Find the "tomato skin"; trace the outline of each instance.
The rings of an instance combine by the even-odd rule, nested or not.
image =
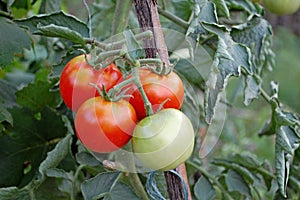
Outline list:
[[[75,57],[68,62],[62,72],[60,79],[60,91],[62,98],[67,106],[74,111],[76,111],[82,103],[92,97],[99,96],[98,92],[95,87],[88,84],[93,83],[98,85],[98,87],[102,89],[103,84],[107,91],[122,80],[122,75],[121,71],[117,68],[115,64],[112,64],[103,69],[96,70],[87,63],[84,55],[80,55]],[[88,54],[88,58],[90,57]]]
[[[150,102],[151,102],[154,113],[158,110],[159,106],[165,101],[167,102],[163,106],[163,108],[171,108],[180,109],[182,105],[184,98],[184,88],[183,83],[179,76],[173,71],[169,74],[165,76],[159,75],[154,73],[147,69],[141,68],[140,67],[139,71],[139,77],[141,81],[144,90]],[[135,109],[137,114],[138,119],[140,120],[146,117],[146,111],[144,106],[144,102],[142,96],[136,85],[130,85],[131,89],[126,93],[132,95],[129,101]]]
[[[192,124],[186,115],[177,109],[170,108],[159,111],[155,114],[145,118],[137,124],[134,130],[132,140],[132,147],[135,154],[144,166],[152,170],[158,170],[165,171],[173,169],[189,158],[193,151],[194,143],[194,132]]]
[[[128,101],[124,100],[120,100],[116,102],[112,102],[104,100],[100,95],[99,97],[95,97],[88,100],[83,103],[78,110],[75,117],[75,128],[77,136],[84,146],[91,150],[95,152],[104,153],[111,152],[117,150],[121,148],[128,143],[132,136],[133,130],[136,125],[137,120],[136,115],[134,108],[130,105]]]
[[[287,15],[292,14],[298,10],[300,6],[300,0],[263,0],[264,5],[266,9],[270,12],[274,14],[281,15]]]

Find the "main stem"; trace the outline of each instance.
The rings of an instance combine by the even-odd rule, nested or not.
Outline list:
[[[154,37],[149,39],[144,40],[144,47],[147,58],[156,58],[157,54],[163,63],[167,66],[171,65],[170,64],[168,53],[163,33],[159,19],[156,2],[156,0],[133,0],[136,11],[137,16],[141,30],[146,31],[151,30]],[[183,200],[184,196],[184,192],[182,184],[180,180],[170,172],[164,172],[168,188],[168,192],[171,200]],[[186,174],[185,164],[182,164],[176,169],[183,178],[188,187],[187,175]],[[191,194],[188,186],[189,194],[189,200],[191,200]]]

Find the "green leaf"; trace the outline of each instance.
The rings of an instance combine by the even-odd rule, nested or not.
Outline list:
[[[55,167],[65,158],[69,151],[72,137],[69,133],[66,137],[58,142],[53,150],[47,153],[47,156],[45,160],[41,163],[39,167],[39,171],[41,175],[41,179],[39,180],[43,181],[45,178],[46,173],[50,172],[48,170]]]
[[[172,4],[174,7],[174,13],[177,17],[181,17],[180,18],[185,20],[188,21],[192,11],[193,6],[192,1],[186,0],[172,0]]]
[[[231,192],[235,191],[240,193],[241,194],[246,196],[249,198],[251,198],[251,193],[249,185],[247,184],[242,176],[234,170],[229,170],[227,174],[226,173],[225,181],[229,191]]]
[[[37,27],[40,32],[39,34],[50,37],[54,37],[63,38],[79,44],[84,45],[85,43],[85,41],[83,37],[77,32],[72,30],[67,27],[61,26],[59,26],[52,24],[45,26],[41,26],[39,23]]]
[[[139,58],[143,58],[145,57],[145,53],[143,49],[137,41],[134,36],[134,35],[131,30],[126,30],[123,32],[124,38],[125,36],[127,50],[130,56],[130,58],[134,60]]]
[[[33,33],[39,33],[38,24],[40,24],[40,26],[47,26],[53,24],[57,26],[65,27],[69,28],[69,29],[79,33],[82,37],[89,37],[89,29],[86,23],[83,22],[71,15],[65,13],[61,11],[49,14],[42,14],[25,19],[14,21],[18,24],[26,27]]]
[[[63,178],[63,179],[72,180],[69,177],[67,172],[61,169],[55,168],[50,168],[46,170],[44,171],[46,171],[45,175],[48,177]],[[59,158],[58,160],[60,160]]]
[[[261,90],[261,80],[253,77],[254,76],[246,76],[245,83],[246,81],[246,84],[244,94],[244,103],[246,106],[250,104],[253,99],[258,98],[259,95]]]
[[[94,11],[92,19],[92,23],[93,37],[98,38],[100,38],[100,40],[106,39],[111,36],[111,28],[107,28],[107,23],[98,23],[101,22],[113,22],[114,18],[115,7],[115,1],[107,0],[98,1],[101,3],[98,3],[94,2],[93,5],[93,9]]]
[[[201,176],[199,180],[196,183],[194,187],[194,193],[196,197],[197,200],[208,200],[212,199],[216,196],[216,192],[213,186],[209,180],[204,176]]]
[[[0,123],[5,122],[7,122],[11,125],[13,125],[13,119],[9,111],[8,112],[8,108],[12,107],[16,105],[16,95],[15,97],[16,88],[13,86],[8,82],[2,79],[0,79]],[[0,133],[1,131],[1,125],[0,127]]]
[[[26,31],[25,31],[17,25],[10,20],[6,18],[0,17],[0,65],[1,67],[6,66],[12,62],[14,57],[16,53],[21,53],[24,48],[30,49],[29,48],[31,47],[31,43],[32,43],[30,38]]]
[[[49,90],[53,87],[53,83],[45,81],[40,81],[38,80],[37,82],[31,83],[16,93],[17,101],[19,105],[25,106],[31,109],[35,112],[39,112],[44,109],[45,105],[46,106],[54,108],[57,106],[58,102],[59,92],[57,91],[51,91]]]
[[[26,9],[30,8],[30,0],[14,0],[12,4],[11,3],[11,7],[20,8]]]
[[[31,200],[30,192],[28,190],[24,189],[19,189],[16,187],[10,187],[6,188],[0,188],[0,199],[3,200]]]
[[[81,152],[76,154],[76,160],[79,164],[86,165],[93,167],[99,166],[101,164],[99,160],[98,160],[93,156],[89,153],[87,152]]]
[[[110,172],[106,173],[102,173],[90,179],[85,181],[82,183],[81,188],[84,198],[90,200],[97,198],[102,197],[111,190],[117,180],[120,175],[120,172]]]
[[[221,159],[215,159],[212,163],[219,166],[222,166],[228,169],[232,169],[234,170],[242,176],[247,183],[248,184],[252,185],[254,181],[255,177],[254,176],[256,175],[252,174],[252,171],[251,171],[245,167],[236,163]]]
[[[227,18],[230,18],[230,13],[225,1],[226,0],[213,0],[213,1],[217,8],[218,11],[219,9],[219,12]]]
[[[227,1],[229,7],[233,9],[238,9],[243,10],[249,13],[250,14],[256,14],[260,15],[263,14],[263,8],[259,4],[255,4],[251,1],[247,0],[230,0],[232,1]]]
[[[130,187],[123,183],[119,182],[108,192],[110,193],[106,193],[104,197],[104,200],[116,200],[121,199],[140,200],[140,198],[136,196],[130,188]]]
[[[285,198],[286,196],[287,185],[289,177],[290,167],[292,163],[292,159],[294,155],[295,150],[299,147],[300,143],[300,139],[299,134],[298,134],[291,128],[287,126],[283,126],[279,128],[278,127],[276,134],[275,155],[276,156],[275,161],[276,175],[279,186],[280,192]]]
[[[287,184],[289,179],[289,175],[290,169],[295,152],[300,146],[300,117],[292,112],[285,110],[283,106],[279,105],[278,94],[278,84],[272,82],[271,86],[272,92],[272,96],[270,100],[272,107],[272,117],[270,122],[268,122],[263,131],[260,135],[268,135],[276,133],[275,150],[275,160],[276,176],[279,188],[279,191],[282,196],[286,197]]]
[[[57,187],[57,179],[53,178],[48,178],[35,190],[34,194],[36,199],[39,200],[64,200],[68,199],[68,197],[66,193],[59,190],[60,188]]]
[[[14,120],[14,125],[12,129],[8,131],[8,134],[4,134],[0,136],[0,158],[1,162],[0,169],[0,187],[15,186],[21,187],[27,184],[35,176],[40,164],[45,158],[47,152],[53,148],[53,142],[65,135],[67,131],[63,121],[59,115],[51,110],[46,108],[41,112],[39,119],[36,119],[33,112],[25,108],[15,107],[9,110]]]
[[[186,34],[189,36],[191,36],[195,41],[199,41],[201,34],[206,33],[208,32],[203,28],[202,23],[203,22],[209,23],[212,24],[216,24],[218,20],[216,12],[216,9],[213,3],[211,2],[206,1],[204,2],[197,2],[197,4],[195,4],[194,11],[194,17],[191,22]]]
[[[39,13],[52,13],[60,10],[61,8],[62,0],[50,0],[52,1],[46,0],[42,0],[42,2],[40,8]]]
[[[250,58],[250,53],[248,48],[238,43],[235,43],[230,36],[229,31],[223,26],[212,24],[202,23],[204,28],[208,31],[218,36],[218,44],[216,52],[214,58],[213,67],[212,65],[211,73],[207,82],[207,86],[205,103],[206,119],[207,123],[211,123],[215,110],[215,108],[219,100],[219,95],[224,89],[227,85],[228,79],[232,76],[239,76],[241,71],[242,66],[248,73],[252,74],[252,68]]]

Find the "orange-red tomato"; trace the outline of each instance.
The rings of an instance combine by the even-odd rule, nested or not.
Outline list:
[[[88,84],[93,83],[98,85],[101,90],[103,85],[108,91],[111,88],[121,80],[122,80],[122,74],[115,64],[112,64],[103,69],[96,70],[87,63],[85,59],[84,55],[79,55],[68,62],[62,72],[60,79],[60,93],[65,103],[68,107],[74,111],[76,111],[82,103],[92,97],[99,96],[98,92],[95,87]]]
[[[180,109],[182,105],[184,98],[184,88],[183,83],[180,77],[176,73],[172,71],[169,75],[159,75],[147,69],[140,68],[138,72],[143,88],[148,98],[152,105],[153,110],[155,113],[163,102],[163,108],[171,108]],[[128,100],[134,108],[137,114],[138,119],[140,120],[146,117],[146,110],[144,106],[144,102],[141,94],[137,87],[133,84],[129,86],[130,88],[127,93],[133,96]]]
[[[75,128],[77,136],[84,146],[93,151],[102,153],[111,152],[117,150],[121,148],[128,143],[132,136],[133,130],[136,125],[137,119],[135,111],[128,101],[122,99],[118,101],[114,102],[104,100],[100,95],[99,97],[95,97],[88,100],[83,103],[78,110],[75,117]]]

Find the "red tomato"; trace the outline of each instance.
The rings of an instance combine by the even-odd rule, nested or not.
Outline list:
[[[173,71],[169,74],[165,76],[159,75],[154,73],[147,69],[141,68],[139,70],[139,76],[145,92],[150,102],[151,102],[154,113],[158,110],[159,106],[165,101],[166,101],[162,108],[171,108],[180,109],[182,105],[184,98],[184,87],[182,81],[178,75]],[[135,109],[138,119],[140,120],[146,117],[146,112],[141,94],[136,86],[132,84],[127,94],[131,94],[132,96],[129,101]]]
[[[93,83],[98,85],[102,90],[102,85],[104,85],[107,91],[111,88],[121,80],[122,80],[122,74],[115,64],[112,64],[103,69],[96,70],[87,63],[83,54],[70,60],[67,64],[62,72],[60,79],[60,92],[63,99],[65,103],[68,107],[74,111],[76,111],[82,103],[92,97],[99,96],[98,92],[95,87],[88,84]]]
[[[137,120],[136,114],[134,109],[128,101],[122,99],[116,102],[112,102],[104,100],[100,95],[99,97],[95,97],[88,100],[83,103],[78,110],[75,117],[75,128],[77,136],[84,146],[93,151],[101,153],[111,152],[121,148],[131,139],[134,127],[135,127]]]

